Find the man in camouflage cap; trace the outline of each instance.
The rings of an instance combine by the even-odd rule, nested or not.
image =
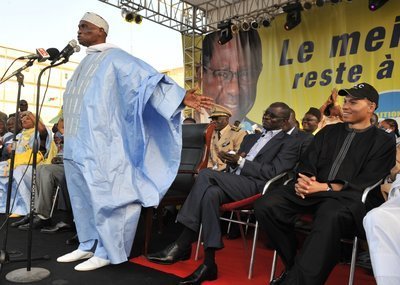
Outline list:
[[[211,122],[215,124],[215,128],[213,134],[210,147],[210,154],[208,162],[208,168],[220,171],[226,169],[226,164],[218,158],[218,152],[222,151],[226,152],[231,151],[237,152],[243,139],[246,134],[246,132],[237,127],[229,125],[229,119],[232,115],[230,110],[220,105],[216,104],[211,110],[211,114],[210,116]]]

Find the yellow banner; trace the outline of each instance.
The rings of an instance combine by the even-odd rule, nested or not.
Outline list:
[[[399,67],[400,53],[399,49],[400,39],[400,1],[389,1],[381,8],[373,12],[368,9],[368,0],[360,0],[349,2],[344,1],[334,5],[327,3],[321,8],[313,6],[311,10],[301,11],[301,24],[289,31],[285,31],[286,14],[281,15],[274,19],[270,27],[260,29],[259,33],[262,44],[262,70],[258,79],[256,101],[246,118],[259,123],[263,112],[273,101],[284,101],[296,111],[299,120],[311,106],[319,108],[325,101],[333,88],[346,88],[362,82],[367,82],[374,86],[381,95],[377,113],[381,118],[400,117],[400,72]]]

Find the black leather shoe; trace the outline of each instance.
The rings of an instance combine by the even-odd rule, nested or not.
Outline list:
[[[40,232],[42,233],[51,234],[57,233],[59,232],[72,231],[73,229],[74,228],[70,225],[64,222],[61,221],[56,224],[57,225],[42,228]]]
[[[68,239],[67,239],[65,243],[68,245],[74,245],[79,243],[78,235],[76,233],[75,235]]]
[[[51,225],[51,219],[47,219],[45,220],[38,218],[40,217],[34,216],[32,227],[32,229],[40,229],[47,226]],[[17,228],[20,230],[27,231],[29,228],[29,222],[23,225],[21,225]]]
[[[26,216],[19,220],[10,224],[10,226],[16,228],[22,225],[29,223],[29,215],[26,215]]]
[[[217,265],[212,266],[208,266],[204,264],[201,264],[193,273],[179,282],[179,285],[198,285],[200,284],[204,281],[209,281],[216,280],[218,276],[218,272]]]
[[[164,264],[172,264],[178,261],[185,260],[189,259],[191,255],[191,246],[186,249],[180,249],[176,243],[172,243],[163,250],[152,254],[149,254],[145,257],[150,261],[155,263]]]
[[[271,281],[270,284],[271,285],[277,285],[282,284],[287,275],[287,271],[286,270],[284,271],[280,274],[281,275]]]

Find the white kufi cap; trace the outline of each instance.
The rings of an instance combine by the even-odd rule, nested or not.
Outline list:
[[[85,13],[81,20],[86,21],[93,24],[98,27],[103,29],[108,36],[108,34],[109,26],[106,20],[105,20],[100,16],[96,14],[91,12],[86,12],[88,13]]]

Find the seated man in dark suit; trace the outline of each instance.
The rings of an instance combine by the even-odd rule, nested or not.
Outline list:
[[[219,206],[224,203],[240,200],[254,195],[261,192],[266,181],[283,172],[292,169],[298,160],[297,154],[298,148],[297,141],[282,131],[282,127],[286,124],[290,114],[290,108],[284,103],[278,102],[270,105],[263,115],[263,124],[264,130],[262,134],[255,134],[246,136],[243,141],[237,154],[232,154],[228,152],[219,152],[220,159],[228,164],[230,172],[220,172],[208,169],[203,170],[199,175],[187,199],[178,215],[177,220],[185,226],[184,230],[176,242],[172,244],[162,251],[146,256],[150,261],[163,264],[170,264],[190,258],[192,242],[197,239],[200,223],[203,227],[203,235],[205,250],[205,259],[203,264],[192,274],[180,282],[180,284],[199,284],[204,281],[217,279],[217,267],[215,263],[215,251],[223,247],[221,235]]]
[[[387,175],[395,163],[396,150],[394,138],[381,131],[371,124],[370,119],[378,104],[379,94],[370,84],[362,83],[352,88],[339,91],[339,95],[345,96],[343,108],[344,122],[326,126],[316,134],[314,139],[300,160],[297,180],[291,184],[273,189],[255,202],[255,213],[260,225],[267,233],[271,244],[277,250],[287,270],[270,284],[309,285],[317,285],[324,284],[331,271],[338,261],[340,256],[340,238],[362,234],[362,220],[366,210],[360,199],[364,188],[371,185]],[[311,232],[307,237],[301,250],[297,255],[295,230],[294,225],[299,214],[305,213],[313,214],[314,219]]]

